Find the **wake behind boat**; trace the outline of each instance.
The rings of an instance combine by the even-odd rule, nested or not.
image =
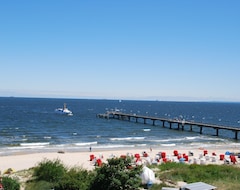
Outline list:
[[[55,109],[55,113],[65,115],[73,115],[72,111],[70,111],[67,107],[65,102],[63,108],[59,108]]]

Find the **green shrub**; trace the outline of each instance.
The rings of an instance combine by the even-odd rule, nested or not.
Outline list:
[[[48,190],[53,189],[53,187],[51,183],[44,181],[31,181],[33,182],[28,182],[26,185],[25,190]]]
[[[19,190],[20,188],[20,183],[16,180],[12,178],[8,177],[3,177],[2,179],[2,183],[5,190]]]
[[[94,176],[94,172],[92,172],[85,170],[84,169],[75,167],[76,168],[70,168],[69,170],[58,160],[50,161],[52,160],[43,160],[43,161],[39,163],[37,167],[33,169],[33,180],[28,182],[27,185],[26,190],[41,190],[45,189],[50,190],[48,189],[61,190],[87,190],[92,182]]]
[[[96,169],[97,174],[90,188],[90,189],[95,190],[95,189],[102,190],[117,190],[124,189],[133,190],[139,189],[139,188],[141,184],[140,174],[142,170],[142,167],[134,167],[130,169],[127,169],[131,162],[132,161],[130,157],[125,158],[116,158],[108,159],[108,163],[103,165],[101,168]]]
[[[62,164],[60,160],[57,159],[53,161],[45,159],[41,162],[40,162],[38,166],[34,168],[34,171],[33,176],[36,177],[37,181],[46,181],[52,183],[59,183],[62,179],[65,174],[66,174],[67,170],[63,164]]]
[[[93,172],[90,172],[81,168],[71,168],[66,174],[63,178],[54,189],[57,190],[67,190],[65,189],[72,190],[85,190],[89,189],[89,187],[94,175],[93,176]]]

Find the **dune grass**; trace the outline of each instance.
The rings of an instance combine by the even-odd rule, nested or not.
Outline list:
[[[164,182],[168,182],[170,181],[174,183],[178,182],[179,181],[183,181],[187,183],[199,182],[200,181],[210,184],[217,187],[218,190],[225,190],[240,189],[240,168],[235,165],[200,165],[192,164],[192,165],[177,163],[165,163],[167,164],[162,164],[158,166],[159,171],[157,173],[157,178]]]

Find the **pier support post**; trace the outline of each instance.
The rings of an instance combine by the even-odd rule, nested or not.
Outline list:
[[[180,123],[178,123],[178,131],[180,128]]]
[[[203,127],[201,125],[200,130],[200,134],[202,134],[202,131]]]
[[[144,124],[146,124],[146,119],[144,117]]]
[[[165,121],[162,121],[163,125],[164,128],[165,126]]]
[[[151,125],[155,126],[155,121],[157,120],[153,120],[153,124]]]
[[[216,128],[216,136],[220,135],[219,134],[219,130],[220,129]]]
[[[172,129],[172,122],[170,122],[170,129]]]
[[[235,131],[235,138],[237,141],[238,137],[238,131]]]

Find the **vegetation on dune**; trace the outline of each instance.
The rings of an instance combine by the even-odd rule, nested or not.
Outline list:
[[[189,183],[197,182],[201,181],[216,186],[219,190],[223,190],[240,189],[240,168],[233,165],[202,165],[192,164],[192,165],[177,163],[168,163],[164,164],[158,165],[159,171],[157,175],[160,180],[164,182],[169,181],[177,182],[178,181],[183,181]]]
[[[27,184],[25,189],[28,190],[40,190],[45,189],[64,190],[68,189],[69,190],[85,190],[89,189],[90,184],[92,181],[93,176],[94,178],[94,173],[77,167],[71,168],[69,169],[65,166],[63,164],[60,160],[53,160],[53,161],[45,159],[46,160],[44,160],[38,164],[38,166],[33,169],[33,178],[27,182]]]
[[[38,166],[34,168],[34,171],[33,176],[37,178],[35,179],[38,181],[46,181],[50,183],[56,183],[56,184],[60,182],[67,171],[66,167],[62,164],[60,160],[53,160],[53,161],[45,159],[41,162],[40,162]]]
[[[4,188],[4,190],[20,190],[20,184],[17,179],[16,179],[9,177],[5,176],[4,178],[3,176],[1,182]]]
[[[31,170],[30,171],[31,177],[25,185],[25,190],[41,190],[45,189],[64,190],[85,190],[100,189],[109,190],[128,189],[133,190],[143,188],[141,183],[140,174],[142,170],[142,167],[131,167],[130,165],[132,161],[130,157],[125,158],[117,158],[109,159],[107,163],[102,165],[101,167],[97,167],[92,171],[84,170],[86,169],[76,167],[70,168],[65,167],[59,160],[44,160]],[[169,162],[159,165],[149,166],[155,171],[156,177],[162,184],[154,184],[151,188],[151,190],[157,190],[167,186],[176,186],[178,181],[183,181],[187,183],[199,182],[200,181],[216,186],[218,190],[223,190],[240,189],[240,168],[235,165],[201,165],[191,164],[193,165]],[[7,177],[2,179],[6,186],[5,190],[19,190],[20,186],[18,180]]]
[[[125,157],[127,158],[121,158],[117,159],[117,158],[108,159],[108,163],[97,169],[96,170],[96,175],[90,188],[90,190],[96,190],[94,189],[103,190],[117,190],[126,189],[130,190],[139,189],[141,182],[140,175],[142,168],[143,167],[139,166],[133,167],[130,165],[132,161],[130,157]]]
[[[72,190],[76,190],[78,189],[85,190],[89,189],[90,184],[93,180],[94,176],[94,172],[90,172],[81,168],[75,167],[77,168],[72,168],[66,172],[62,179],[56,186],[54,189],[57,190],[67,190],[65,189]]]
[[[29,180],[26,186],[26,190],[50,189],[59,190],[90,190],[95,189],[102,190],[100,189],[109,190],[116,190],[125,189],[134,190],[139,188],[141,184],[140,175],[141,171],[141,167],[133,167],[129,170],[128,167],[132,160],[129,158],[114,158],[108,160],[107,164],[104,164],[92,171],[88,171],[78,167],[68,169],[58,160],[50,161],[52,160],[45,160],[41,162],[38,166],[34,168],[33,176],[32,180]]]

